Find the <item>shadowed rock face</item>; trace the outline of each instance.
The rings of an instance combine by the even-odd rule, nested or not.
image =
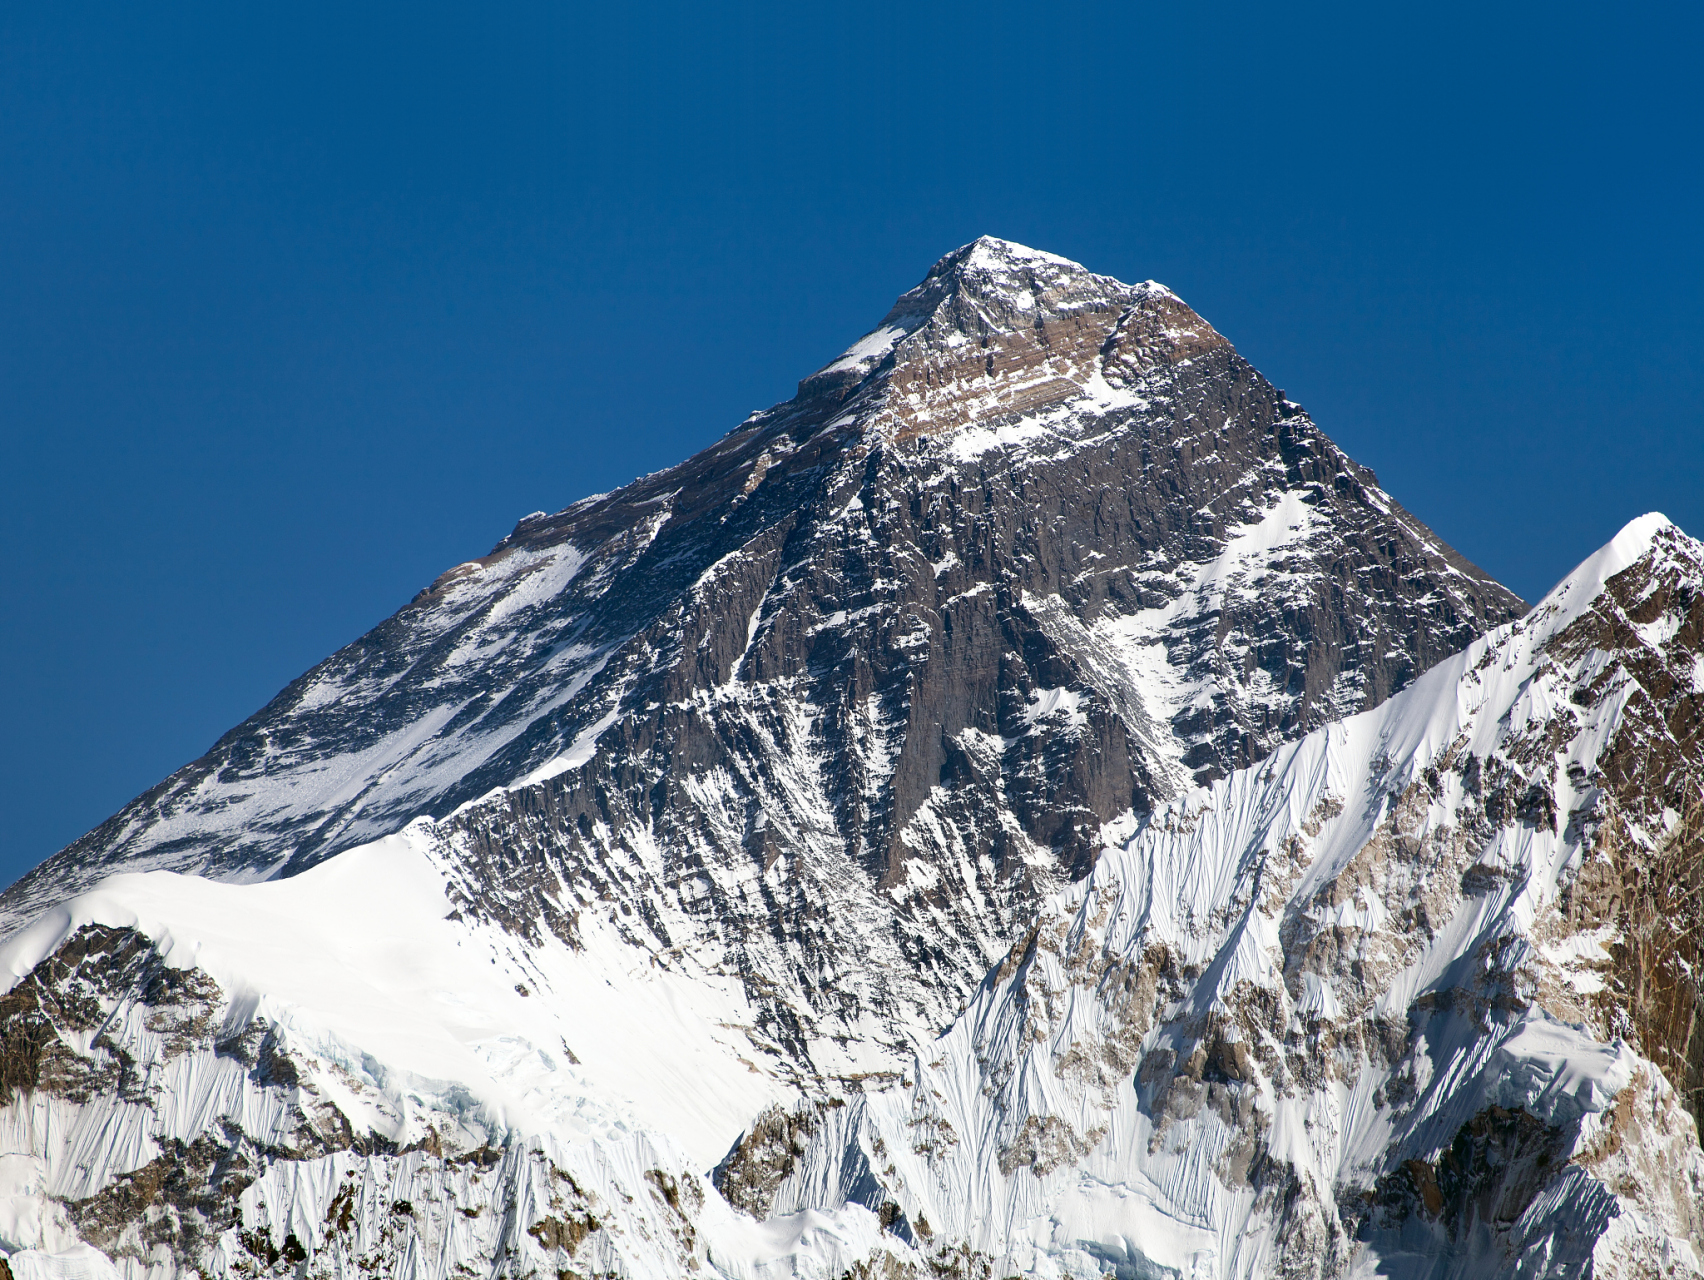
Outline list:
[[[573,937],[578,911],[616,911],[646,947],[690,948],[773,995],[768,1033],[804,1062],[819,1059],[824,1040],[944,1021],[1042,893],[1089,871],[1107,835],[1185,787],[1224,775],[1323,722],[1375,705],[1522,605],[1407,514],[1207,324],[1159,284],[1125,285],[1049,255],[984,238],[945,257],[864,341],[693,459],[552,515],[529,516],[489,555],[453,568],[391,619],[309,672],[216,746],[6,892],[8,926],[113,870],[164,866],[232,880],[288,874],[429,814],[464,865],[464,905],[517,931]]]

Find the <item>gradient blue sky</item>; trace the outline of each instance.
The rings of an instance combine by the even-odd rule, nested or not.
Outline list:
[[[1633,515],[1654,508],[1703,533],[1700,6],[870,3],[861,4],[115,5],[68,2],[0,10],[0,544],[7,568],[0,703],[0,880],[10,880],[212,743],[302,670],[381,619],[446,567],[487,550],[526,511],[554,508],[688,456],[841,351],[946,250],[986,232],[1052,250],[1124,279],[1156,278],[1174,287],[1423,519],[1512,588],[1532,599]]]

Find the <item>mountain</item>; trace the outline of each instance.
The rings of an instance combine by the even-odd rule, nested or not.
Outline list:
[[[302,677],[208,752],[24,878],[0,899],[8,932],[114,872],[175,871],[230,884],[296,877],[347,850],[406,831],[427,832],[463,918],[495,924],[518,945],[586,946],[590,933],[613,928],[624,946],[740,990],[752,1053],[817,1095],[837,1078],[901,1069],[914,1035],[944,1028],[1044,898],[1089,873],[1103,848],[1135,830],[1155,808],[1333,720],[1374,706],[1523,606],[1406,512],[1205,322],[1160,284],[1126,285],[1050,255],[986,237],[948,255],[862,341],[688,462],[521,524],[489,554],[451,569],[395,616]]]
[[[449,1276],[912,1280],[928,1277],[1631,1277],[1704,1275],[1704,548],[1657,515],[1638,519],[1530,610],[1438,540],[1166,288],[1117,282],[1052,256],[987,238],[947,255],[864,340],[687,463],[521,524],[489,555],[453,568],[386,623],[298,679],[253,719],[0,897],[0,1278]]]
[[[620,900],[581,913],[572,942],[469,912],[462,850],[431,818],[285,878],[238,885],[164,871],[122,874],[48,911],[0,947],[0,1244],[13,1277],[635,1277],[839,1278],[1008,1277],[1632,1277],[1704,1275],[1704,1159],[1694,1121],[1704,1079],[1698,976],[1704,960],[1704,547],[1656,516],[1636,521],[1522,618],[1492,630],[1373,710],[1325,725],[1254,764],[1163,804],[1102,852],[1089,876],[1043,902],[940,1038],[919,1027],[903,1070],[793,1088],[780,1051],[753,1053],[751,988],[671,950],[634,947]]]

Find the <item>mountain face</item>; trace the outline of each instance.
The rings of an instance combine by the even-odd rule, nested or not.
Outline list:
[[[896,1231],[927,1256],[947,1246],[1002,1273],[1045,1274],[1064,1257],[1135,1276],[1669,1276],[1704,1272],[1704,995],[1704,740],[1704,548],[1658,517],[1643,517],[1521,619],[1472,644],[1381,706],[1279,748],[1262,763],[1161,808],[1143,830],[1040,912],[946,1035],[924,1049],[900,1086],[863,1093],[843,1107],[769,1113],[718,1171],[730,1199],[770,1216],[845,1200],[844,1187],[873,1181]],[[775,1159],[772,1133],[781,1127],[795,1140]]]
[[[1375,706],[1487,629],[1517,616],[1523,606],[1406,513],[1199,317],[1162,285],[1125,285],[1053,256],[987,238],[948,255],[853,348],[692,460],[551,515],[528,516],[491,554],[452,569],[387,622],[308,673],[208,752],[13,887],[0,902],[10,929],[114,871],[171,870],[234,883],[289,876],[427,817],[459,911],[523,941],[582,945],[591,916],[615,921],[626,944],[742,987],[757,1050],[784,1063],[800,1084],[903,1062],[914,1033],[941,1029],[1045,897],[1090,872],[1102,847],[1133,831],[1156,806],[1252,763],[1321,724]]]
[[[1641,518],[1526,615],[1476,640],[1373,710],[1328,724],[1245,768],[1163,804],[1101,853],[1090,875],[1041,903],[941,1037],[921,1029],[905,1065],[799,1089],[782,1047],[759,1048],[763,994],[672,949],[636,947],[622,899],[580,912],[571,942],[467,910],[470,867],[453,823],[429,820],[268,883],[231,884],[163,871],[118,875],[46,913],[0,947],[0,1242],[13,1277],[605,1277],[839,1280],[1004,1277],[1676,1277],[1704,1275],[1704,1156],[1698,1142],[1704,913],[1704,548],[1658,517]]]
[[[1683,1277],[1704,1274],[1704,548],[1657,515],[1634,522],[1529,611],[1417,523],[1174,295],[986,239],[945,257],[866,339],[693,460],[521,525],[487,557],[453,568],[388,622],[304,676],[211,751],[6,892],[0,989],[0,1278],[715,1277],[760,1280]]]

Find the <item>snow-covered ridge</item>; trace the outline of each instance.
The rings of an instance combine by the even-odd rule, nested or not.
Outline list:
[[[825,374],[855,372],[861,375],[867,373],[901,341],[910,330],[903,324],[888,323],[862,338],[839,357],[818,372]]]
[[[7,1041],[16,1050],[24,1008],[46,1009],[52,1045],[36,1080],[20,1079],[15,1061],[0,1122],[0,1241],[16,1275],[171,1276],[190,1259],[207,1276],[255,1275],[310,1259],[316,1276],[362,1266],[396,1276],[443,1276],[509,1254],[552,1276],[566,1263],[661,1280],[712,1261],[721,1275],[824,1274],[870,1251],[881,1228],[860,1208],[760,1228],[724,1207],[703,1176],[752,1115],[789,1096],[741,1030],[752,1017],[739,989],[682,961],[643,957],[591,926],[579,947],[521,946],[501,930],[456,917],[432,823],[422,819],[399,835],[347,852],[287,881],[234,886],[163,872],[121,875],[50,912],[0,949]],[[126,1220],[123,1195],[187,1147],[223,1150],[209,1181],[160,1191],[156,1216]],[[110,1092],[79,1083],[110,1075],[120,1083]]]
[[[963,263],[967,268],[976,269],[1000,270],[1019,263],[1040,263],[1082,271],[1082,265],[1069,259],[1011,241],[991,236],[983,236],[957,252],[964,254]]]
[[[736,1064],[751,1046],[736,1033],[729,1052],[707,1058],[697,1042],[717,1040],[719,1022],[737,1023],[744,1008],[737,994],[716,1001],[711,981],[671,974],[618,946],[607,952],[594,928],[585,931],[583,949],[526,949],[500,931],[453,918],[441,848],[424,818],[398,835],[352,850],[297,877],[251,885],[230,885],[164,872],[122,874],[47,914],[0,949],[0,971],[11,986],[86,925],[138,930],[157,942],[161,962],[174,969],[195,969],[308,1045],[347,1046],[357,1070],[363,1053],[385,1064],[385,1101],[347,1112],[360,1129],[373,1128],[401,1146],[418,1140],[443,1106],[429,1098],[448,1083],[477,1100],[490,1132],[540,1132],[559,1122],[575,1132],[603,1134],[640,1126],[630,1095],[648,1099],[644,1125],[670,1133],[703,1163],[723,1152],[745,1116],[780,1095],[773,1082]],[[608,1099],[598,1120],[572,1118],[599,1095]],[[626,1022],[623,1036],[589,1034],[588,1029]],[[511,1059],[536,1058],[536,1070],[518,1070]],[[652,1041],[649,1032],[686,1039]]]

